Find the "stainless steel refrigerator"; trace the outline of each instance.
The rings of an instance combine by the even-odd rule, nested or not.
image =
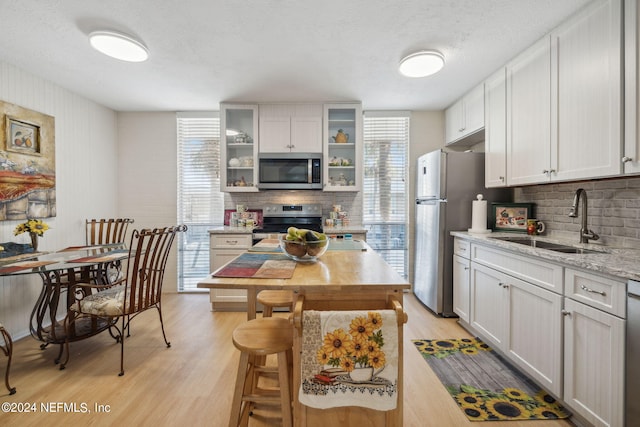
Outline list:
[[[512,191],[508,189],[485,189],[484,153],[468,152],[448,152],[438,150],[418,157],[416,174],[417,178],[415,218],[415,251],[413,291],[417,298],[432,311],[445,317],[455,317],[453,310],[453,238],[450,231],[465,231],[472,227],[472,201],[476,199],[477,194],[483,194],[488,206],[493,202],[508,202],[512,200]]]

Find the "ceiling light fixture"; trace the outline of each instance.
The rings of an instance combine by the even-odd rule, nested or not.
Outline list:
[[[425,77],[436,73],[442,69],[444,65],[444,57],[440,52],[433,50],[424,50],[408,55],[400,61],[399,72],[408,77]]]
[[[89,40],[92,47],[104,54],[120,60],[131,62],[141,62],[147,60],[149,55],[147,47],[132,37],[115,31],[102,31],[95,31],[89,34]]]

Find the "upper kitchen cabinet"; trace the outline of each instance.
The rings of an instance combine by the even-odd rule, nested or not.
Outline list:
[[[280,153],[287,152],[318,153],[322,152],[322,122],[323,108],[322,104],[261,104],[259,108],[259,125],[260,141],[259,152],[264,153]]]
[[[324,164],[323,169],[324,191],[343,191],[356,192],[362,190],[363,164],[363,157],[362,112],[361,103],[355,104],[324,104]]]
[[[221,104],[221,175],[220,179],[222,192],[254,192],[259,190],[255,185],[257,181],[258,111],[258,105]]]
[[[484,108],[484,86],[481,84],[472,90],[463,97],[448,108],[445,112],[445,136],[447,145],[464,146],[470,146],[480,142],[484,139],[484,134],[482,131],[485,125]]]
[[[486,80],[484,85],[485,93],[485,183],[486,188],[497,187],[503,187],[507,185],[506,177],[506,68],[502,68]]]
[[[552,145],[551,164],[555,172],[551,174],[552,181],[616,176],[622,172],[622,27],[622,0],[599,0],[593,2],[551,33],[551,44],[553,77],[557,77],[557,82],[552,82],[552,87],[557,91],[552,109],[553,118],[557,117],[557,123],[551,123],[557,138],[557,146]]]
[[[507,181],[509,185],[520,185],[596,178],[619,175],[621,171],[622,124],[621,97],[622,77],[621,0],[599,0],[590,4],[523,53],[507,65]]]
[[[551,73],[550,40],[548,36],[540,40],[506,65],[506,103],[507,181],[510,186],[549,181],[551,138]]]
[[[635,174],[640,173],[640,97],[639,93],[640,87],[640,9],[636,0],[625,0],[624,9],[625,20],[624,24],[625,32],[625,109],[624,154],[621,160],[624,165],[624,174]]]

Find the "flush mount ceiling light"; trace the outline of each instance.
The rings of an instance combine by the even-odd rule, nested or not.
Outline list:
[[[400,73],[408,77],[425,77],[436,73],[442,69],[444,65],[444,57],[440,52],[433,50],[424,50],[409,55],[401,60],[399,68]]]
[[[104,54],[120,60],[131,62],[141,62],[148,59],[148,49],[142,43],[127,35],[113,31],[104,31],[95,31],[89,34],[90,43],[92,47]]]

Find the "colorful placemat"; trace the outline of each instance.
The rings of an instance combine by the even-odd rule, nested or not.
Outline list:
[[[115,250],[104,254],[84,257],[67,260],[68,263],[92,263],[109,262],[114,260],[121,259],[124,253],[128,253],[128,250]]]
[[[261,278],[288,279],[292,277],[297,263],[284,254],[268,253],[251,253],[247,252],[242,254],[238,257],[212,274],[213,277],[249,278]]]
[[[26,261],[13,263],[0,268],[0,274],[8,274],[28,269],[31,269],[55,263],[58,261],[49,260],[51,261]]]
[[[480,339],[473,339],[412,340],[416,348],[427,362],[470,421],[527,420],[560,419],[569,417],[570,413],[543,389],[521,373]]]

